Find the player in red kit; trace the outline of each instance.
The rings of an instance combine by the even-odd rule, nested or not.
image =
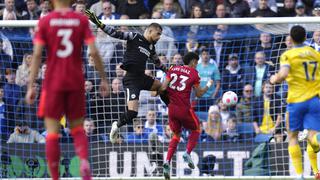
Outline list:
[[[94,44],[94,37],[89,27],[89,23],[87,17],[74,12],[69,8],[72,0],[53,0],[55,10],[48,15],[40,19],[33,42],[34,42],[33,57],[26,98],[27,103],[31,104],[35,102],[36,93],[32,86],[35,80],[41,61],[42,50],[46,46],[47,54],[47,61],[46,59],[47,68],[41,94],[38,115],[44,117],[46,129],[48,133],[46,137],[46,154],[48,166],[53,180],[59,180],[59,170],[60,152],[59,139],[60,125],[59,120],[64,114],[69,121],[72,136],[74,141],[75,151],[80,159],[80,174],[84,180],[91,180],[90,165],[88,161],[88,143],[83,126],[83,120],[85,116],[85,97],[84,82],[82,52],[82,46],[84,42],[88,45],[89,50],[95,61],[96,68],[99,72],[101,77],[101,85],[100,89],[102,97],[108,94],[109,89],[101,58],[97,49]]]
[[[200,86],[200,78],[196,69],[195,69],[198,63],[199,56],[195,53],[191,52],[185,55],[183,61],[185,65],[183,66],[175,66],[170,69],[167,73],[166,78],[161,87],[161,91],[167,90],[169,96],[170,102],[168,106],[169,110],[169,125],[174,134],[169,144],[169,147],[166,159],[166,161],[163,166],[164,170],[164,175],[166,179],[170,179],[170,162],[172,157],[175,152],[180,139],[180,135],[183,127],[191,132],[188,138],[187,150],[183,156],[184,161],[186,162],[191,169],[195,168],[191,158],[190,154],[196,145],[200,134],[200,124],[199,120],[193,110],[190,103],[190,95],[193,88],[197,97],[200,97],[212,86],[213,82],[211,79],[207,84],[206,87],[202,88]]]

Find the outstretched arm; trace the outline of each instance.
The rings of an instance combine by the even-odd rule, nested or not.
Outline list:
[[[116,31],[116,29],[110,26],[108,26],[102,23],[95,14],[91,11],[87,9],[85,12],[87,16],[90,20],[91,22],[95,24],[106,33],[110,36],[114,38],[125,40],[133,40],[137,34],[132,32],[126,32]]]
[[[275,74],[270,77],[270,83],[273,84],[280,83],[286,79],[288,75],[290,70],[290,66],[284,65],[282,67],[281,65],[279,72]]]
[[[167,69],[166,65],[162,64],[158,56],[155,51],[153,52],[152,53],[150,59],[155,65],[156,68],[161,70],[166,73],[168,71],[168,67]]]

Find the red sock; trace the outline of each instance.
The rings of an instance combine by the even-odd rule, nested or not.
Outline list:
[[[88,140],[84,130],[82,126],[79,126],[72,129],[71,130],[71,134],[73,138],[75,150],[77,155],[78,155],[81,160],[87,160],[88,158]]]
[[[198,131],[194,130],[192,131],[191,132],[191,133],[188,138],[187,149],[187,153],[190,154],[193,149],[194,149],[197,144],[200,133]]]
[[[175,152],[177,148],[177,146],[180,140],[180,137],[173,136],[169,144],[169,146],[166,160],[169,162],[171,161],[172,157]]]
[[[46,137],[46,151],[47,163],[53,180],[58,180],[59,178],[59,169],[60,153],[59,138],[59,134],[52,133],[48,133]]]

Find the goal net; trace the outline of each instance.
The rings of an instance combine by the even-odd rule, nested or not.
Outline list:
[[[192,104],[201,124],[201,133],[198,143],[191,156],[195,164],[195,169],[191,170],[183,160],[182,155],[185,151],[189,133],[183,131],[179,146],[171,164],[172,176],[178,178],[197,178],[223,176],[234,178],[261,176],[265,177],[276,176],[282,177],[295,175],[287,150],[287,135],[285,127],[286,95],[288,86],[284,83],[273,87],[268,82],[269,77],[279,69],[279,56],[286,50],[292,48],[292,43],[288,34],[290,27],[295,24],[300,24],[307,28],[307,45],[319,48],[320,33],[319,19],[309,18],[293,18],[221,19],[179,20],[123,20],[107,22],[121,31],[131,31],[143,33],[144,27],[152,22],[159,22],[164,25],[162,35],[156,46],[156,50],[162,62],[168,66],[181,64],[183,55],[191,51],[198,53],[200,58],[197,69],[201,78],[201,86],[205,86],[207,80],[214,79],[214,86],[201,98],[191,97]],[[90,144],[90,160],[94,177],[99,178],[109,177],[114,178],[154,178],[162,176],[162,165],[165,159],[172,133],[169,128],[167,108],[158,97],[147,91],[141,91],[138,118],[133,122],[121,129],[120,136],[115,144],[109,143],[109,134],[112,122],[117,120],[126,108],[126,93],[121,82],[126,73],[120,68],[126,48],[126,42],[112,38],[93,27],[96,37],[96,42],[103,60],[112,91],[109,96],[104,98],[99,96],[98,89],[100,80],[89,52],[85,46],[83,56],[84,64],[83,68],[86,82],[87,113],[85,127]],[[34,21],[2,21],[0,25],[0,109],[1,155],[0,178],[45,178],[50,176],[45,157],[45,132],[43,120],[35,116],[39,104],[27,105],[24,101],[32,51],[32,41]],[[61,117],[61,149],[60,176],[68,178],[79,177],[79,160],[75,154],[66,118]],[[227,91],[234,91],[239,97],[238,105],[228,107],[221,102],[221,95]],[[304,172],[307,177],[312,175],[310,164],[306,151],[305,131],[299,137],[303,151]],[[148,63],[146,73],[161,81],[166,77],[164,73],[156,69],[152,63]],[[35,86],[39,96],[42,81],[45,77],[45,66],[46,52],[42,58],[43,62]]]

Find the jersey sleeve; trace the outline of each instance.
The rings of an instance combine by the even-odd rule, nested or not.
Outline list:
[[[45,27],[44,18],[43,18],[41,19],[40,19],[37,26],[36,25],[34,40],[33,38],[33,43],[36,44],[44,45],[46,44],[45,37]]]
[[[95,38],[89,26],[89,22],[87,18],[86,17],[83,21],[84,26],[82,27],[86,28],[84,30],[84,40],[85,44],[88,44],[86,45],[93,43],[95,40]]]
[[[137,37],[138,34],[133,32],[124,32],[118,31],[114,28],[110,26],[108,26],[106,25],[104,29],[102,30],[110,36],[114,38],[125,40],[132,40]]]
[[[158,65],[158,67],[161,63],[161,62],[158,55],[157,54],[155,50],[154,44],[153,47],[151,51],[150,58],[149,58],[153,64]]]
[[[281,55],[280,58],[280,66],[285,66],[290,67],[290,64],[289,59],[287,55],[287,53],[285,53]]]

